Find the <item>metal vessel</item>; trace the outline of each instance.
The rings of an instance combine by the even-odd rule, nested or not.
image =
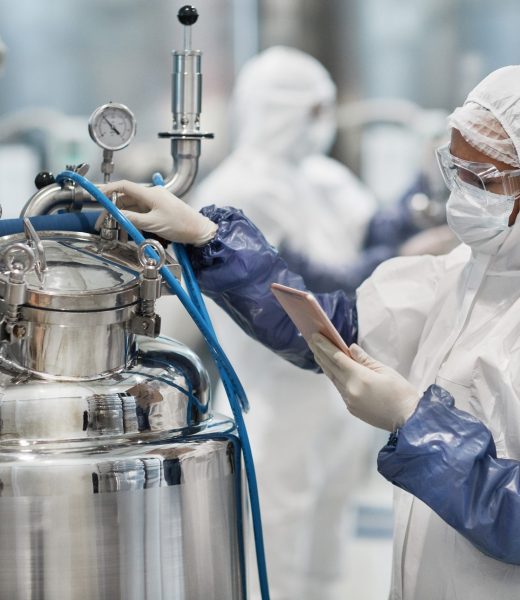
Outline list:
[[[239,448],[233,421],[210,413],[208,376],[196,355],[178,342],[157,336],[160,323],[153,306],[162,286],[157,262],[147,257],[145,248],[83,233],[47,232],[37,235],[26,221],[26,233],[0,238],[0,563],[1,599],[155,600],[244,599],[242,510]],[[178,270],[175,262],[162,255],[172,271]]]

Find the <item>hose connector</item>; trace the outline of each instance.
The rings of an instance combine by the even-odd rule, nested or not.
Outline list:
[[[117,244],[119,237],[120,230],[116,219],[107,212],[100,229],[100,235],[98,243],[98,248],[101,252],[105,250],[112,250]],[[114,192],[111,197],[112,203],[117,206],[118,193]]]

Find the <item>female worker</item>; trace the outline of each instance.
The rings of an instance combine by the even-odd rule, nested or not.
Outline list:
[[[120,181],[105,188],[105,192],[122,191],[126,215],[140,228],[189,245],[191,256],[203,291],[229,313],[247,333],[299,367],[318,371],[317,363],[338,388],[352,414],[393,434],[379,455],[378,470],[397,486],[392,599],[451,600],[456,598],[493,599],[518,598],[520,586],[520,321],[520,225],[516,224],[520,193],[520,65],[494,71],[471,92],[465,103],[450,116],[451,145],[439,150],[439,163],[451,192],[447,208],[449,225],[463,243],[448,255],[397,258],[384,263],[358,290],[354,301],[341,292],[316,296],[348,344],[352,344],[353,361],[319,335],[309,349],[269,290],[272,281],[304,289],[303,279],[288,270],[284,261],[243,214],[231,208],[206,207],[199,214],[163,190]]]

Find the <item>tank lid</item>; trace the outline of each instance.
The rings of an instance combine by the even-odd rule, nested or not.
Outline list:
[[[40,232],[46,268],[40,276],[34,267],[24,275],[28,291],[25,305],[31,307],[65,311],[98,311],[117,308],[135,303],[139,297],[139,279],[141,271],[137,256],[137,248],[132,245],[115,242],[111,249],[99,249],[99,236],[82,233],[68,232]],[[10,273],[3,256],[4,251],[14,243],[27,241],[23,234],[17,234],[0,238],[0,296],[5,297],[5,288]]]

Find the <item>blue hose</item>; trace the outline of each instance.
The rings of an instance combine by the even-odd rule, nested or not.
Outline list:
[[[257,483],[251,449],[242,411],[248,409],[247,396],[232,366],[217,340],[187,255],[183,247],[176,244],[176,250],[180,250],[179,256],[192,300],[167,268],[163,267],[160,272],[172,292],[176,294],[204,337],[217,366],[231,407],[241,442],[245,468],[248,484],[251,507],[259,581],[262,600],[269,600],[269,594]],[[96,199],[110,215],[114,217],[136,243],[141,244],[146,240],[141,233],[94,184],[77,173],[65,170],[56,177],[56,182],[60,183],[65,180],[72,180],[82,187]],[[157,258],[153,250],[149,249],[150,253]]]
[[[41,230],[47,231],[51,230],[62,231],[81,231],[91,233],[95,233],[95,224],[100,212],[98,211],[63,213],[40,216],[30,217],[30,220],[36,231]],[[0,237],[17,233],[21,233],[24,231],[23,220],[19,218],[15,219],[4,219],[0,220]]]

